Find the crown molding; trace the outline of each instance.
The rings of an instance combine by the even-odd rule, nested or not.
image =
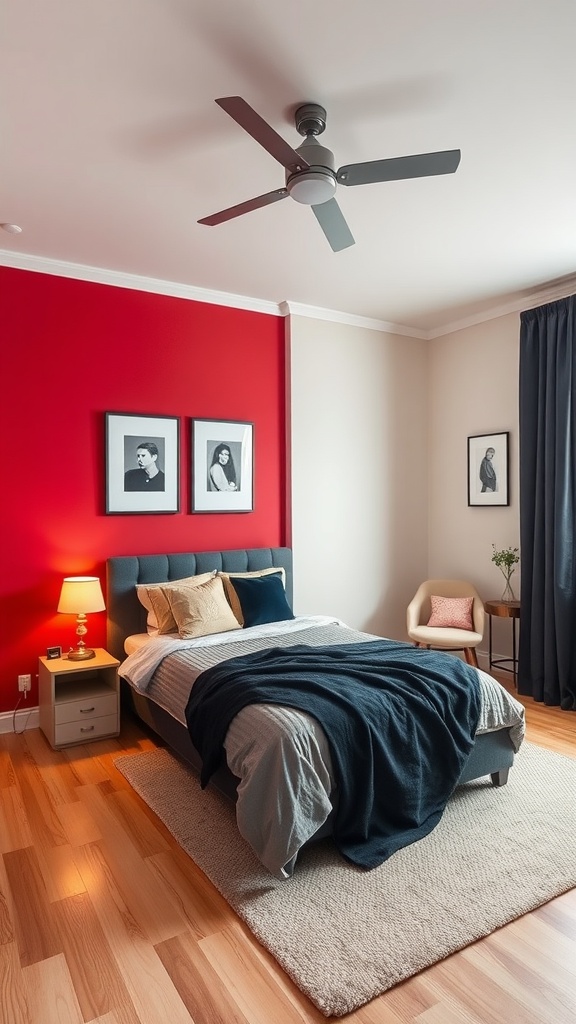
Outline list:
[[[494,307],[487,311],[455,322],[446,324],[428,332],[427,337],[430,340],[492,320],[514,313],[518,313],[567,297],[576,292],[576,273],[552,282],[548,282],[533,289],[520,293],[508,302]]]
[[[576,273],[519,293],[508,301],[477,314],[428,330],[338,311],[302,304],[288,300],[277,303],[250,297],[104,269],[0,249],[0,265],[35,272],[87,281],[112,286],[182,298],[214,305],[220,305],[278,316],[301,316],[386,333],[426,340],[432,340],[513,313],[517,313],[576,293]]]
[[[181,298],[216,305],[220,305],[279,316],[279,304],[260,299],[212,290],[184,284],[113,271],[81,264],[76,264],[24,254],[18,254],[0,249],[0,264],[18,269],[87,281],[101,284]]]
[[[427,340],[429,336],[429,332],[417,328],[362,316],[301,304],[287,300],[280,305],[280,310],[286,315],[294,315],[343,324],[373,330],[380,332],[412,337]]]
[[[278,316],[299,315],[389,333],[406,335],[426,339],[428,333],[418,329],[336,311],[287,302],[275,303],[250,297],[201,288],[194,286],[108,270],[86,265],[0,250],[0,264],[18,269],[88,281],[105,285],[166,295],[196,301],[242,309]]]

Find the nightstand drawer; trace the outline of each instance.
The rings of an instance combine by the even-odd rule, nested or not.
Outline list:
[[[54,710],[54,721],[56,727],[64,723],[74,723],[96,718],[117,714],[118,697],[115,692],[111,691],[107,694],[92,696],[88,693],[81,699],[56,703]]]
[[[81,743],[90,740],[118,734],[119,730],[118,714],[117,713],[93,719],[91,721],[67,722],[56,727],[54,745],[58,746]]]

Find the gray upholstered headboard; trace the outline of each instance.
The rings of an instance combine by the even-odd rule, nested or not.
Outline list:
[[[286,574],[286,594],[291,607],[293,598],[292,553],[290,548],[276,547],[204,552],[111,557],[107,562],[107,650],[121,661],[125,659],[124,641],[127,636],[138,633],[146,632],[146,611],[138,599],[135,587],[139,583],[156,583],[171,581],[214,570],[233,572],[242,572],[274,567],[284,567]]]

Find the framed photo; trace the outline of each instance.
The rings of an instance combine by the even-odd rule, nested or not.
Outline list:
[[[192,493],[191,500],[192,512],[212,513],[217,512],[248,512],[253,510],[254,483],[253,478],[253,423],[211,419],[193,419],[191,423],[192,477]]]
[[[509,506],[509,431],[491,434],[483,434],[468,437],[468,506]]]
[[[106,514],[150,514],[175,513],[179,511],[179,418],[169,416],[140,414],[106,413]]]

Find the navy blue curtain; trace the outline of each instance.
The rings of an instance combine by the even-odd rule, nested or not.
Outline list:
[[[548,705],[576,711],[576,549],[575,540],[576,474],[576,295],[522,313],[520,339],[520,531],[521,557],[521,618],[518,681],[518,691]]]

